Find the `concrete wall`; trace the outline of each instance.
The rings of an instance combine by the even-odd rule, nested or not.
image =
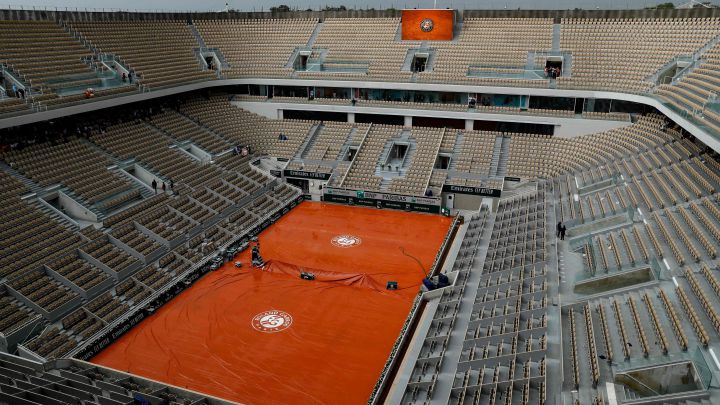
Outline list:
[[[466,121],[466,128],[471,129],[474,120],[555,125],[555,136],[563,138],[570,138],[578,136],[591,134],[631,125],[629,121],[598,120],[592,119],[530,115],[475,112],[467,112],[381,107],[354,107],[350,105],[340,105],[309,103],[309,104],[244,101],[233,101],[231,103],[242,109],[273,119],[280,115],[279,111],[288,110],[334,112],[348,113],[348,115],[359,113],[400,116],[404,117],[405,126],[412,126],[412,116],[424,117],[462,119]]]
[[[96,214],[80,203],[61,191],[58,191],[58,199],[61,210],[65,212],[69,216],[76,219],[93,222],[98,222],[97,214]]]
[[[476,211],[479,209],[483,199],[483,197],[481,196],[462,194],[454,193],[454,210],[467,210]]]

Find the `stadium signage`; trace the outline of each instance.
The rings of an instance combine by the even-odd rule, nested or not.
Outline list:
[[[270,170],[271,175],[272,175],[277,178],[280,178],[282,176],[282,172],[279,170]]]
[[[94,344],[87,347],[76,355],[73,357],[83,360],[88,360],[96,355],[129,330],[134,326],[141,322],[146,316],[145,311],[139,310],[136,314],[128,318],[124,321],[116,325],[111,330],[107,332]]]
[[[369,206],[381,208],[387,208],[432,213],[440,213],[440,204],[441,202],[439,198],[418,197],[404,195],[370,192],[359,192],[355,190],[337,189],[325,188],[324,201],[354,205]]]
[[[348,190],[342,189],[326,188],[326,194],[331,194],[341,196],[358,198],[363,199],[378,200],[395,202],[434,205],[440,205],[440,199],[436,198],[420,197],[384,193],[370,192],[366,191],[359,194],[356,190]]]
[[[330,173],[310,172],[306,171],[288,170],[284,170],[284,176],[289,177],[312,179],[328,180],[331,175]]]
[[[487,188],[483,187],[463,186],[444,184],[442,191],[444,192],[462,194],[483,196],[492,197],[501,197],[501,190],[499,189]]]
[[[519,177],[515,177],[505,176],[504,179],[505,181],[514,182],[520,182],[521,180],[521,178]]]

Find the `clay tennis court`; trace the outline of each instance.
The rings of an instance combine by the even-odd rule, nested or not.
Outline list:
[[[94,358],[92,362],[234,401],[251,404],[361,404],[367,401],[410,309],[426,269],[430,267],[451,222],[450,218],[433,215],[304,202],[260,234],[261,254],[268,264],[265,272],[247,267],[237,269],[230,263],[200,280]],[[317,280],[309,281],[298,278],[301,270],[314,272]],[[385,285],[388,280],[398,281],[400,288],[396,291],[386,291]],[[241,255],[243,262],[249,261],[249,249]]]

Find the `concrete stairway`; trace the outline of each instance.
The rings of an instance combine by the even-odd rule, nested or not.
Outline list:
[[[501,153],[503,140],[503,136],[499,136],[495,139],[489,174],[491,176],[495,176],[499,169]]]
[[[511,141],[511,138],[501,136],[496,138],[494,146],[490,169],[489,172],[489,176],[493,177],[504,177],[507,172],[507,164],[509,152],[509,145]]]
[[[198,44],[200,49],[203,50],[207,49],[207,47],[201,35],[193,23],[187,25],[188,28],[193,35],[196,40]]]
[[[317,23],[306,45],[308,47],[306,48],[311,48],[314,44],[323,26],[323,22],[318,22],[320,23]]]
[[[356,127],[353,127],[348,134],[346,139],[340,149],[340,154],[337,158],[341,160],[346,156],[351,145],[353,145],[354,138],[357,133],[358,132]]]
[[[37,184],[29,178],[19,173],[19,172],[2,161],[0,161],[0,170],[4,171],[25,185],[34,193],[39,193],[42,191],[42,187]]]
[[[451,171],[455,171],[457,167],[457,162],[461,154],[464,142],[464,135],[462,131],[458,131],[456,137],[448,170]]]
[[[235,142],[231,139],[226,137],[221,133],[219,133],[199,122],[184,114],[177,110],[173,110],[177,115],[191,122],[196,126],[202,130],[212,135],[217,138],[230,142]],[[160,131],[163,132],[165,131]]]
[[[502,140],[501,148],[496,175],[496,176],[500,177],[504,177],[507,172],[507,163],[509,156],[509,146],[511,141],[511,137],[504,137]]]
[[[561,24],[553,24],[552,48],[553,51],[560,51],[560,40],[561,28]]]
[[[311,127],[305,139],[299,148],[295,156],[295,159],[305,158],[307,154],[312,148],[316,141],[318,135],[322,130],[324,128],[324,124],[315,124],[311,126]]]

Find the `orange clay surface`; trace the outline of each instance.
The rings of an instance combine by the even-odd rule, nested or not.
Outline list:
[[[95,363],[234,401],[250,404],[364,404],[369,397],[403,324],[424,276],[417,258],[425,269],[429,268],[450,224],[450,219],[441,216],[319,203],[303,202],[260,235],[261,254],[268,264],[265,272],[247,266],[237,269],[230,263],[204,277],[91,360]],[[258,331],[252,324],[257,314],[272,310],[283,311],[293,317],[289,327],[277,332]],[[339,247],[330,242],[338,235],[351,235],[361,239],[360,245]],[[299,279],[300,270],[313,271],[317,277],[314,282]],[[399,281],[399,291],[384,290],[387,280]],[[249,262],[250,249],[241,254],[242,263]]]

